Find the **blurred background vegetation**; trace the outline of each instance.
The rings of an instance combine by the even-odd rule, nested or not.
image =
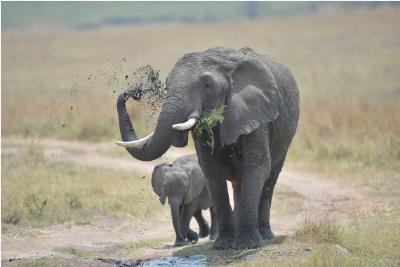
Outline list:
[[[2,14],[2,28],[24,28],[36,26],[63,26],[81,29],[96,28],[104,26],[134,25],[139,24],[158,23],[177,22],[190,23],[243,20],[274,16],[284,16],[324,12],[332,12],[340,10],[368,9],[383,6],[399,5],[394,2],[362,2],[358,3],[346,2],[257,2],[253,1],[243,2],[235,2],[112,2],[87,3],[81,2],[43,2],[3,3],[4,10]]]
[[[100,3],[62,2],[52,3],[2,2],[2,143],[15,138],[33,140],[48,138],[112,143],[119,135],[115,104],[117,94],[128,87],[134,71],[142,65],[150,64],[165,77],[178,59],[185,53],[205,50],[214,46],[225,46],[237,49],[248,45],[260,53],[268,54],[289,66],[297,80],[301,97],[301,116],[298,132],[289,153],[287,166],[311,172],[318,172],[340,182],[355,183],[378,201],[390,199],[397,208],[394,217],[399,215],[400,160],[400,5],[389,2],[285,2],[189,2],[132,2]],[[70,163],[51,162],[42,156],[40,148],[20,148],[18,154],[2,153],[2,222],[8,224],[38,225],[84,218],[100,210],[102,214],[128,214],[135,217],[152,216],[157,204],[151,196],[150,181],[137,179],[139,175],[124,172],[95,170]],[[152,131],[154,125],[145,122],[146,107],[130,102],[129,111],[140,134]],[[145,212],[136,211],[136,191],[147,190]],[[399,236],[398,227],[388,226],[387,236]],[[137,189],[129,190],[130,176],[136,176]],[[81,177],[86,177],[85,183],[76,189]],[[116,178],[112,181],[107,181],[108,174]],[[384,216],[378,225],[386,225]],[[118,156],[129,158],[126,152]],[[62,177],[61,183],[54,177]]]

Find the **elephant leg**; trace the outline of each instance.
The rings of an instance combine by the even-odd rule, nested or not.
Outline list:
[[[258,212],[259,202],[267,176],[271,169],[271,161],[269,149],[268,137],[261,128],[242,138],[243,162],[243,173],[240,184],[240,197],[238,201],[238,235],[235,246],[236,249],[240,249],[255,248],[260,246],[262,239],[258,229]]]
[[[232,248],[235,242],[235,238],[234,219],[232,209],[229,202],[229,196],[227,188],[226,180],[222,177],[217,177],[214,179],[209,179],[209,182],[213,201],[213,206],[215,209],[217,217],[219,232],[218,236],[214,243],[214,248],[219,249],[225,249]]]
[[[215,210],[217,219],[219,232],[217,237],[214,242],[214,248],[219,249],[224,249],[233,248],[235,241],[234,219],[232,209],[230,205],[226,179],[227,175],[227,169],[221,159],[223,157],[217,154],[220,152],[215,151],[212,155],[208,148],[195,141],[196,149],[200,165],[207,180],[208,187],[211,194],[212,201],[212,205]]]
[[[211,226],[210,233],[210,240],[215,240],[217,236],[218,232],[218,226],[216,213],[213,207],[210,207]]]
[[[202,238],[206,237],[209,235],[210,231],[208,224],[204,217],[203,217],[201,209],[200,209],[195,212],[194,216],[199,226],[199,237]]]
[[[258,225],[261,236],[265,239],[271,239],[275,237],[271,229],[270,220],[270,212],[274,188],[276,184],[279,175],[283,166],[284,160],[282,160],[273,168],[264,186],[262,195],[261,196],[259,206]]]
[[[190,229],[190,222],[196,210],[193,205],[189,204],[187,205],[183,205],[181,214],[180,223],[182,231],[182,235],[186,237],[190,243],[197,243],[198,239],[198,235],[197,233]]]
[[[187,237],[188,242],[194,244],[198,242],[199,234],[198,236],[197,232],[193,231],[192,229],[188,228]]]
[[[236,219],[238,215],[237,212],[239,203],[240,191],[239,183],[235,181],[233,181],[232,184],[233,191],[234,203],[234,212]]]

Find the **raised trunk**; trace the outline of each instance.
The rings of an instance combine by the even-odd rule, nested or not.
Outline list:
[[[172,128],[172,124],[184,122],[188,116],[187,112],[183,112],[173,101],[172,97],[166,99],[166,101],[159,116],[154,134],[150,140],[141,148],[126,148],[131,155],[136,158],[143,161],[149,161],[157,159],[165,153],[170,147],[173,141],[179,135],[178,131]],[[119,124],[122,141],[133,141],[138,139],[133,127],[126,109],[124,95],[119,95],[117,102],[117,107],[119,122]]]

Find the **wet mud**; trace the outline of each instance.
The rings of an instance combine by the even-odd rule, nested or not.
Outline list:
[[[186,267],[202,267],[207,265],[207,261],[205,257],[201,255],[192,255],[194,256],[182,257],[165,257],[156,259],[142,260],[124,260],[106,259],[102,259],[97,259],[105,263],[113,264],[114,266],[121,267],[152,267],[163,266]]]

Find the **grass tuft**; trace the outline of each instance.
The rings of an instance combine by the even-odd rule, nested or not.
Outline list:
[[[314,243],[321,244],[340,244],[342,240],[341,229],[339,225],[331,223],[323,222],[307,222],[295,232],[294,237],[298,241]]]

